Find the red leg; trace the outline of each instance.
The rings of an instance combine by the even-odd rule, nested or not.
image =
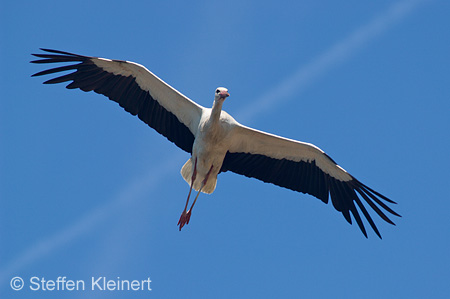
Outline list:
[[[186,204],[184,209],[181,215],[177,225],[179,225],[179,229],[181,232],[182,227],[189,222],[190,214],[188,218],[187,216],[187,212],[186,212],[188,205],[194,182],[196,178],[197,171],[196,170],[197,159],[196,159],[194,164],[194,168],[193,173],[191,180],[190,188],[186,202]]]
[[[210,169],[208,172],[205,177],[205,178],[202,183],[201,187],[196,196],[193,203],[192,204],[191,208],[187,211],[187,220],[186,224],[188,224],[190,219],[191,213],[194,206],[201,191],[206,184],[213,167],[212,165]]]

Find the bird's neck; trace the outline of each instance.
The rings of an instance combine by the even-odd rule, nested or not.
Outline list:
[[[220,118],[221,110],[222,112],[222,107],[224,100],[220,99],[219,100],[215,100],[212,107],[211,115],[210,117],[213,122],[218,122]]]

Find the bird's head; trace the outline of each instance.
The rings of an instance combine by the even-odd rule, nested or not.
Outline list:
[[[218,87],[215,92],[215,100],[220,100],[218,99],[224,100],[229,96],[231,95],[228,93],[228,89],[227,89],[223,87]]]

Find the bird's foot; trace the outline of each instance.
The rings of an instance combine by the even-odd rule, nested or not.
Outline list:
[[[183,211],[178,222],[179,228],[180,232],[183,226],[188,224],[191,216],[191,209],[188,210],[190,211]]]

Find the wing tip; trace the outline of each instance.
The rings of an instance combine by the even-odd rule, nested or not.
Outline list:
[[[385,215],[384,210],[398,217],[403,217],[386,205],[387,203],[398,204],[393,201],[363,184],[352,176],[352,180],[347,182],[339,181],[329,177],[330,182],[329,187],[331,200],[335,209],[341,212],[348,223],[352,224],[350,217],[351,214],[364,236],[368,239],[367,231],[361,218],[365,218],[368,223],[377,236],[382,239],[381,234],[371,216],[362,202],[363,199],[372,209],[376,214],[386,222],[392,225],[397,226],[394,222]],[[358,205],[359,209],[356,208],[355,201]]]

